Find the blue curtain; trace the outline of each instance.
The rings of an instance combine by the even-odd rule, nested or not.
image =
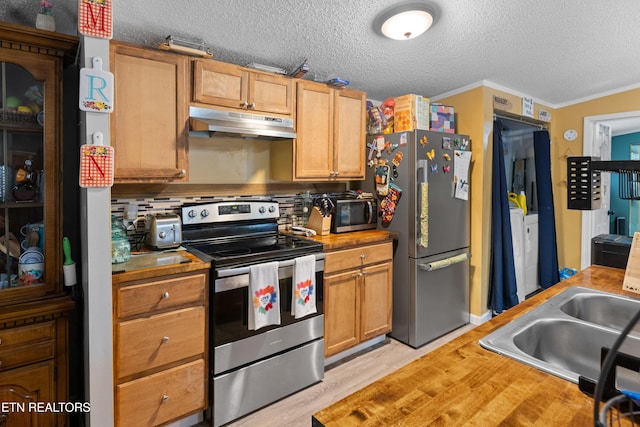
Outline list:
[[[538,203],[539,237],[539,264],[540,286],[545,289],[559,282],[559,277],[557,253],[552,183],[551,179],[550,140],[548,130],[534,132],[534,148],[537,195]]]
[[[517,290],[509,207],[505,168],[504,154],[502,136],[502,123],[499,119],[494,121],[493,138],[492,197],[490,278],[489,289],[489,307],[495,313],[499,313],[518,304]]]

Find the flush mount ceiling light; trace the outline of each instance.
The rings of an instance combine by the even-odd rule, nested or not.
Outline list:
[[[428,5],[421,3],[412,3],[395,6],[382,14],[379,20],[381,33],[389,38],[396,40],[408,40],[416,37],[422,34],[430,28],[434,21],[434,12]]]

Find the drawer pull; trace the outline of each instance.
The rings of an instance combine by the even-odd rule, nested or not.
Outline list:
[[[365,254],[361,254],[360,259],[361,257],[362,262],[363,261],[366,259],[366,255]]]
[[[169,398],[169,396],[167,395],[163,395],[161,399],[162,403],[164,403],[168,402]]]
[[[170,295],[169,292],[163,292],[161,296],[162,299],[166,299],[169,298]]]
[[[169,342],[169,337],[167,336],[163,336],[161,340],[162,343],[166,343]]]

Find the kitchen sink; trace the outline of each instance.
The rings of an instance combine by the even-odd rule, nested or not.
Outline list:
[[[571,287],[481,339],[479,344],[485,348],[577,384],[580,375],[597,381],[600,370],[600,356],[602,347],[611,347],[632,316],[640,309],[640,301],[634,299],[581,287]],[[640,384],[639,374],[623,369],[618,369],[617,380],[619,387],[638,391]],[[640,326],[625,339],[620,351],[640,357]]]
[[[582,293],[576,295],[559,308],[568,315],[586,322],[593,323],[619,330],[622,330],[633,316],[640,308],[640,301],[614,295],[610,294],[605,295],[593,293],[593,291]],[[634,335],[640,337],[640,322],[638,322],[630,332],[630,335]]]

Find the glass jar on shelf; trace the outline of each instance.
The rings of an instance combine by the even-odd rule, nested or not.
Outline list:
[[[112,264],[127,262],[131,256],[131,246],[127,236],[126,228],[123,222],[114,215],[112,215],[112,224],[111,228],[112,244]]]

